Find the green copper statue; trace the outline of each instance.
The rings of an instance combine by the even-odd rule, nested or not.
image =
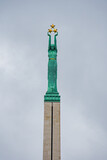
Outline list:
[[[58,92],[57,89],[57,50],[56,37],[58,34],[57,29],[52,29],[56,26],[52,24],[51,27],[51,29],[49,29],[48,33],[47,33],[49,37],[49,41],[48,52],[49,61],[48,62],[48,89],[45,96],[44,97],[44,101],[51,101],[52,103],[52,101],[56,102],[54,101],[58,102],[60,101],[60,97]],[[54,44],[51,44],[51,32],[52,32],[56,33],[54,35]]]

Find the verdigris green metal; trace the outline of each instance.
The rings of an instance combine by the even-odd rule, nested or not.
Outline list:
[[[60,102],[60,98],[59,94],[57,90],[57,46],[56,37],[58,34],[58,32],[55,33],[54,38],[54,44],[51,44],[51,35],[49,32],[47,33],[49,37],[48,53],[49,60],[48,61],[48,89],[44,97],[44,101],[55,102]]]

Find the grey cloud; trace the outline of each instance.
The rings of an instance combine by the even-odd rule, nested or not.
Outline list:
[[[47,87],[47,69],[48,55],[47,51],[48,43],[47,30],[51,23],[55,23],[58,29],[59,35],[57,39],[58,43],[58,87],[61,97],[61,150],[62,159],[71,160],[71,159],[78,160],[96,160],[107,160],[107,154],[106,150],[107,146],[107,129],[106,125],[107,119],[106,115],[107,109],[107,84],[106,86],[107,78],[106,70],[107,66],[106,60],[107,58],[107,49],[106,45],[107,39],[107,23],[106,19],[107,11],[107,3],[105,0],[91,1],[71,1],[35,1],[1,1],[0,2],[0,80],[0,157],[1,160],[27,160],[42,159],[43,145],[43,110],[44,104],[43,100]]]

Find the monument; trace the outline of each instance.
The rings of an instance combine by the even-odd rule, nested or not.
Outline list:
[[[61,154],[60,147],[60,96],[57,89],[57,43],[56,38],[58,35],[57,29],[55,29],[55,25],[53,24],[52,24],[50,29],[49,29],[47,34],[49,37],[48,54],[49,59],[48,62],[48,88],[46,93],[44,97],[44,130],[43,147],[43,160],[59,160],[61,159],[60,154]],[[51,44],[51,33],[54,32],[54,44]]]

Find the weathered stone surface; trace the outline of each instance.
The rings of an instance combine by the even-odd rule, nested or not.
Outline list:
[[[51,102],[45,102],[44,105],[44,132],[43,147],[43,160],[51,160],[51,104],[52,106]]]
[[[43,160],[58,160],[62,159],[60,157],[61,152],[60,154],[60,102],[44,102],[44,136],[43,153]]]
[[[60,103],[58,102],[54,102],[53,105],[53,160],[60,160],[61,159],[60,154]]]

